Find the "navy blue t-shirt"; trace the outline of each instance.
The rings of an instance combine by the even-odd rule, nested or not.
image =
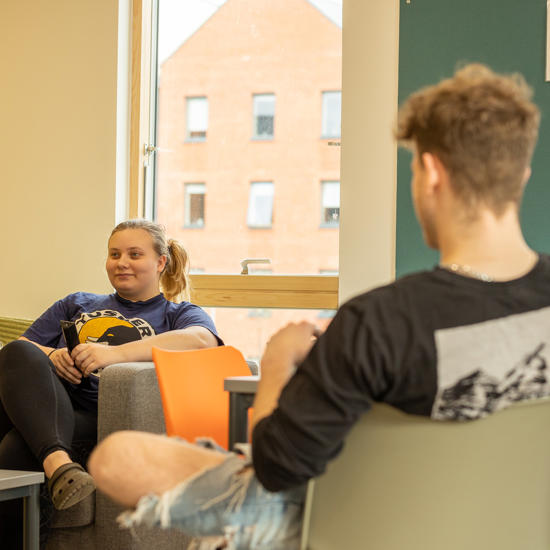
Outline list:
[[[167,300],[160,294],[146,301],[132,302],[121,297],[117,294],[103,295],[81,292],[77,292],[57,301],[49,308],[28,328],[23,337],[44,346],[59,348],[67,347],[59,324],[61,320],[75,321],[77,331],[80,343],[102,343],[108,345],[118,345],[174,330],[197,326],[207,328],[216,338],[219,345],[223,344],[217,333],[214,323],[207,313],[198,306],[187,302],[177,304]],[[79,385],[65,383],[73,400],[87,409],[96,409],[97,403],[98,377],[91,376],[83,379]]]

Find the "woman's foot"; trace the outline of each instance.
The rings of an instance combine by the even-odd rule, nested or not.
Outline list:
[[[71,507],[83,500],[95,490],[95,484],[92,477],[88,474],[80,464],[72,462],[59,467],[52,475],[48,483],[48,487],[54,507],[59,510],[63,510]]]
[[[64,450],[59,449],[54,451],[47,455],[42,464],[46,477],[50,479],[58,468],[66,464],[73,463],[68,453]]]

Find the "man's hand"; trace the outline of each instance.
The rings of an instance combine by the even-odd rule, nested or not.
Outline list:
[[[49,357],[50,361],[54,364],[55,372],[62,378],[74,384],[80,384],[82,377],[82,373],[75,367],[74,362],[66,347],[55,350]]]
[[[269,341],[261,361],[261,376],[253,406],[252,429],[263,418],[271,413],[277,405],[278,399],[282,389],[286,384],[294,372],[296,367],[307,355],[320,332],[315,325],[305,321],[298,323],[291,323],[276,333]]]
[[[88,377],[92,372],[118,362],[123,362],[124,358],[118,346],[109,346],[93,343],[80,344],[73,349],[72,356],[74,362],[84,377]]]
[[[309,352],[320,332],[317,326],[306,321],[298,323],[290,323],[273,335],[268,342],[261,361],[262,371],[262,375],[264,374],[264,365],[266,369],[277,369],[286,368],[288,371],[288,378],[293,373],[295,366],[302,362]]]

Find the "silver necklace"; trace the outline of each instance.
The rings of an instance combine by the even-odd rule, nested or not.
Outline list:
[[[460,264],[452,263],[450,264],[440,264],[440,267],[447,270],[486,282],[493,282],[493,278],[485,273],[480,272],[475,270],[470,266],[465,264]]]

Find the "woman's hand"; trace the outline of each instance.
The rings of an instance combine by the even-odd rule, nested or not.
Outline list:
[[[54,364],[56,374],[71,383],[76,384],[80,384],[82,377],[82,373],[75,367],[74,362],[66,347],[54,350],[49,357],[50,361]]]
[[[117,349],[120,346],[108,346],[101,344],[90,343],[86,344],[80,344],[73,349],[72,356],[74,362],[84,377],[88,377],[93,372],[112,364],[119,362],[123,362],[125,358],[122,355],[121,350]]]

